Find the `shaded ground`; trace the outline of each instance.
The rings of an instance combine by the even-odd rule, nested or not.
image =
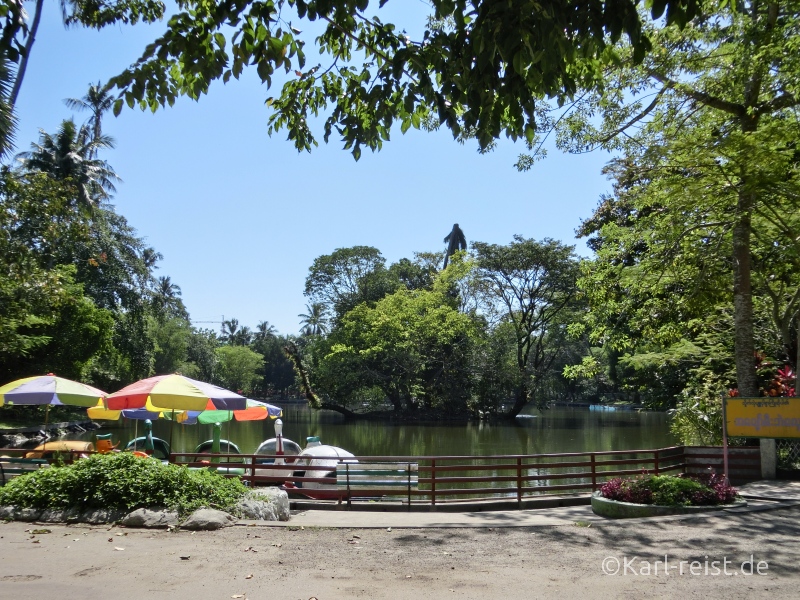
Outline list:
[[[109,527],[46,525],[13,522],[0,525],[0,598],[40,597],[60,600],[106,598],[115,600],[249,598],[316,599],[351,598],[403,599],[434,598],[600,598],[797,598],[800,585],[800,507],[759,512],[728,513],[677,519],[612,521],[518,528],[481,527],[437,529],[329,529],[317,527],[238,526],[215,532],[156,532]],[[760,561],[763,575],[755,575]],[[754,575],[749,575],[752,555]]]

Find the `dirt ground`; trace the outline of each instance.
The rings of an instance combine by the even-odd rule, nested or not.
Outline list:
[[[630,598],[716,598],[800,598],[800,507],[776,510],[675,519],[620,521],[520,528],[392,529],[334,529],[293,526],[236,526],[215,532],[168,532],[81,525],[71,526],[12,522],[0,524],[0,599],[41,598],[50,600],[235,599],[330,599],[511,598]]]

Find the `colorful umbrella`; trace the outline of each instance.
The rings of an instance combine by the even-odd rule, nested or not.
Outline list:
[[[66,405],[88,407],[94,406],[106,396],[105,392],[85,384],[48,374],[43,376],[28,377],[14,381],[0,387],[0,407],[5,403],[16,405]]]
[[[187,415],[186,411],[174,411],[164,410],[154,407],[151,402],[147,400],[144,407],[135,409],[111,410],[106,408],[104,402],[100,401],[97,405],[87,409],[87,414],[90,419],[95,420],[119,420],[121,417],[138,421],[147,419],[154,420],[161,418],[170,418],[173,411],[175,415],[175,419],[181,422],[185,419]]]
[[[215,385],[199,381],[177,374],[152,377],[138,381],[106,397],[106,407],[111,410],[144,408],[149,398],[152,405],[160,410],[188,410],[203,411],[210,401],[217,410],[241,410],[247,408],[245,397]]]
[[[176,420],[185,424],[192,424],[196,423],[205,424],[213,424],[219,422],[226,422],[234,419],[238,421],[244,421],[263,420],[267,418],[276,419],[282,415],[282,408],[255,400],[247,399],[247,405],[245,409],[239,410],[217,410],[210,401],[204,411],[196,411],[190,410],[185,412],[183,417]]]

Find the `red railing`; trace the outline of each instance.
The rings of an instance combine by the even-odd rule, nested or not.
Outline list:
[[[360,496],[400,501],[408,494],[412,504],[433,506],[461,502],[511,501],[521,507],[529,500],[540,500],[546,496],[590,493],[610,478],[640,474],[644,472],[656,474],[684,472],[686,466],[683,446],[657,449],[526,455],[464,456],[357,456],[353,460],[363,463],[416,463],[418,467],[418,485],[413,489],[400,491],[397,496],[386,496],[386,490],[359,489]],[[277,456],[251,455],[217,455],[216,467],[224,471],[235,469],[240,471],[226,474],[240,477],[251,486],[280,485],[295,499],[324,499],[339,502],[348,499],[348,490],[336,488],[335,467],[313,469],[309,467],[281,464],[257,464],[253,461],[274,460]],[[193,453],[173,453],[170,461],[191,466],[208,466],[207,462],[197,463],[198,455]]]

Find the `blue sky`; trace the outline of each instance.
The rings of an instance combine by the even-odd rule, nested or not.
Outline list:
[[[182,296],[194,323],[219,330],[214,322],[234,318],[251,327],[266,319],[284,334],[296,333],[308,299],[303,294],[305,278],[314,259],[344,246],[367,245],[380,249],[388,264],[419,251],[442,251],[444,237],[457,221],[470,241],[506,244],[516,234],[535,239],[551,238],[575,245],[577,253],[588,255],[584,240],[576,240],[573,233],[581,220],[588,217],[610,186],[600,171],[610,156],[601,152],[575,157],[550,150],[550,156],[527,173],[518,173],[513,166],[524,145],[503,140],[492,154],[478,155],[476,144],[458,145],[448,132],[397,131],[379,153],[364,152],[357,163],[337,139],[308,153],[298,154],[284,132],[268,137],[265,99],[273,94],[250,73],[225,85],[217,81],[198,103],[184,99],[154,114],[126,108],[118,118],[107,115],[103,131],[115,139],[117,147],[104,156],[122,179],[112,204],[164,258],[156,275],[169,276],[182,290]],[[166,28],[164,24],[111,27],[100,32],[62,27],[58,2],[47,2],[18,103],[17,151],[28,150],[42,129],[53,134],[63,119],[73,116],[62,99],[84,96],[89,84],[107,80],[137,59],[144,47]],[[75,122],[83,122],[89,114],[77,113]],[[402,11],[392,17],[409,19]]]

